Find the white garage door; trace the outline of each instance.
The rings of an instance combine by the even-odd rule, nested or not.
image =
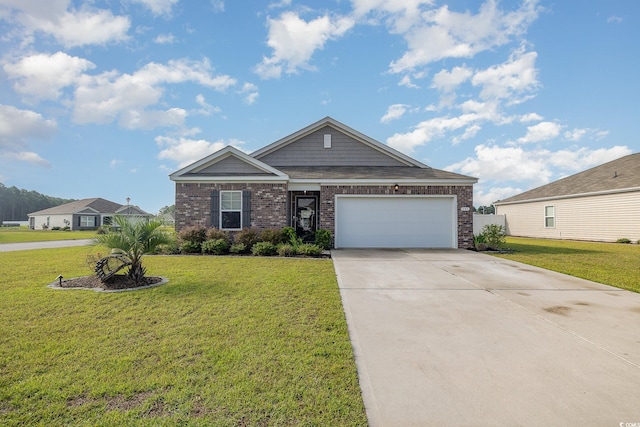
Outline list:
[[[456,248],[457,243],[455,198],[451,197],[415,196],[376,196],[370,197],[336,196],[336,219],[335,244],[336,248]]]

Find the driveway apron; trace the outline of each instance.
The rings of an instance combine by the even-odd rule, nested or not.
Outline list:
[[[538,268],[465,250],[344,250],[332,253],[370,426],[532,426],[603,426],[640,425],[640,295],[630,292]]]

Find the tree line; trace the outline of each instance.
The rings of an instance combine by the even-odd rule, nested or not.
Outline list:
[[[7,188],[4,184],[0,183],[0,224],[4,221],[24,221],[28,220],[28,214],[34,212],[56,206],[73,201],[75,199],[65,199],[49,196],[33,191],[18,188],[14,186]]]

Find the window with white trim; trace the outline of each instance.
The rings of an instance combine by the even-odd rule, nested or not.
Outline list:
[[[221,229],[242,229],[242,191],[220,191],[220,221]]]
[[[80,226],[83,227],[95,227],[95,217],[93,216],[81,216],[80,219]]]
[[[544,209],[545,221],[545,228],[555,228],[555,206],[551,205],[547,206],[546,205]]]

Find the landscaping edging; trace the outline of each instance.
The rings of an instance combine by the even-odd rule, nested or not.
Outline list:
[[[121,292],[142,290],[160,286],[167,283],[170,279],[163,277],[159,276],[155,276],[161,279],[159,282],[147,285],[136,287],[120,289],[106,289],[98,287],[68,287],[60,286],[59,282],[53,282],[47,285],[47,287],[52,289],[59,290],[92,290],[96,292],[103,292],[108,293]],[[78,278],[67,279],[72,280]]]

